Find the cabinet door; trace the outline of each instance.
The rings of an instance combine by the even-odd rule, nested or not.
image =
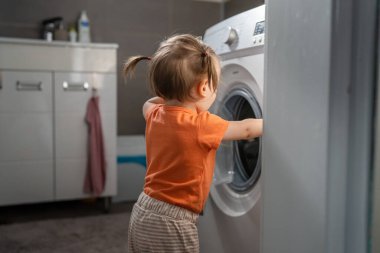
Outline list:
[[[0,204],[13,204],[42,201],[53,199],[53,130],[52,107],[52,74],[47,72],[0,71],[0,189]]]
[[[85,116],[87,108],[87,103],[93,94],[92,87],[99,87],[97,94],[100,98],[100,107],[107,164],[107,175],[106,188],[103,194],[105,196],[116,195],[116,80],[115,75],[108,74],[78,73],[61,73],[55,73],[55,125],[56,129],[55,133],[56,157],[56,199],[69,199],[86,197],[87,195],[83,193],[83,186],[87,168],[88,146],[88,127],[85,121]]]
[[[7,205],[31,203],[49,201],[53,200],[53,174],[53,160],[27,160],[25,161],[21,160],[19,161],[14,161],[8,162],[0,161],[0,205]]]

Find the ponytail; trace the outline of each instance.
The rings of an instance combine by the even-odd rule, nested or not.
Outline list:
[[[125,77],[130,77],[131,79],[134,75],[135,68],[138,62],[142,60],[151,60],[151,58],[150,57],[142,56],[133,56],[128,59],[124,66],[123,71]]]

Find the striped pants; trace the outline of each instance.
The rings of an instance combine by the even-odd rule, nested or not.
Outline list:
[[[131,215],[128,233],[128,249],[130,253],[155,252],[166,252],[164,253],[178,252],[199,253],[199,248],[198,231],[196,225],[199,215],[188,210],[150,197],[143,192],[140,195],[134,207]]]

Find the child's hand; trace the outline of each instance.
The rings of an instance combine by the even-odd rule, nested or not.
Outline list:
[[[223,140],[249,140],[258,137],[262,135],[263,125],[263,121],[264,120],[260,119],[248,118],[250,119],[246,119],[239,121],[229,121],[229,125],[225,134],[223,138]]]

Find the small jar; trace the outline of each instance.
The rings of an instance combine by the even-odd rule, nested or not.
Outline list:
[[[69,41],[72,42],[77,42],[77,32],[74,26],[72,24],[69,28]]]

